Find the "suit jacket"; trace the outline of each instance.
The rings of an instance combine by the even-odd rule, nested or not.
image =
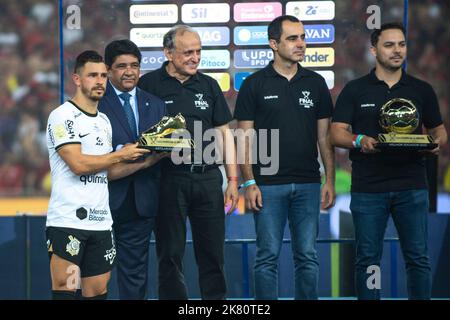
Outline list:
[[[160,170],[159,163],[148,168],[138,171],[133,174],[123,178],[109,182],[109,197],[110,207],[113,218],[117,218],[119,214],[128,214],[125,212],[121,213],[117,210],[121,206],[132,186],[134,187],[134,197],[138,215],[144,217],[155,217],[158,209]],[[98,110],[106,114],[110,121],[112,126],[112,138],[113,150],[116,150],[117,146],[135,142],[122,105],[120,100],[110,82],[108,81],[105,95],[99,102]],[[136,93],[139,116],[138,132],[141,133],[158,122],[166,113],[165,103],[159,98],[136,87],[137,91]]]

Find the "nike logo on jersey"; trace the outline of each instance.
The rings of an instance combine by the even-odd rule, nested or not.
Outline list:
[[[79,137],[80,138],[81,138],[85,137],[91,133],[84,134],[83,136],[80,132]]]

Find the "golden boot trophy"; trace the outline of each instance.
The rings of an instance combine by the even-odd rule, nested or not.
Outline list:
[[[156,151],[170,152],[174,148],[194,148],[194,143],[192,139],[176,138],[171,137],[172,134],[188,134],[185,118],[179,113],[174,117],[164,116],[159,122],[142,133],[138,139],[139,147]]]

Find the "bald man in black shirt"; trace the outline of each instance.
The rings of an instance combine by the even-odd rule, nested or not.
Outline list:
[[[188,161],[177,165],[169,159],[163,164],[160,210],[157,220],[156,236],[159,265],[159,299],[188,299],[182,264],[186,239],[186,216],[190,219],[196,259],[199,269],[199,280],[202,299],[224,299],[226,294],[226,284],[224,274],[224,198],[222,190],[222,175],[218,167],[219,163],[210,161],[203,156],[207,143],[203,141],[196,144],[193,157],[189,157]],[[200,38],[197,32],[188,26],[180,25],[173,27],[163,38],[164,52],[168,60],[161,68],[143,76],[138,85],[142,89],[154,94],[164,100],[170,117],[180,113],[185,117],[188,130],[197,142],[199,137],[195,137],[194,133],[204,136],[206,131],[216,129],[221,133],[220,144],[224,145],[224,159],[232,159],[224,164],[228,179],[228,184],[225,194],[225,201],[230,203],[229,213],[233,211],[238,201],[236,156],[233,136],[227,124],[233,119],[220,88],[214,79],[197,71],[200,62],[201,50]]]

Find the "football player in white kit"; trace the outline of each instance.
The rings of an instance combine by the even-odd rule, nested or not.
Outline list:
[[[102,58],[96,51],[85,51],[77,57],[72,79],[77,87],[74,97],[57,108],[50,114],[47,127],[47,139],[52,179],[52,189],[47,216],[46,231],[48,251],[50,258],[50,267],[53,299],[71,300],[76,298],[75,292],[80,285],[80,276],[83,299],[106,299],[108,283],[115,256],[115,248],[111,230],[112,220],[109,205],[108,180],[118,179],[150,166],[158,161],[159,155],[151,155],[143,159],[148,150],[138,148],[137,143],[127,145],[116,152],[112,152],[112,129],[107,116],[97,110],[98,102],[106,92],[107,70]]]

